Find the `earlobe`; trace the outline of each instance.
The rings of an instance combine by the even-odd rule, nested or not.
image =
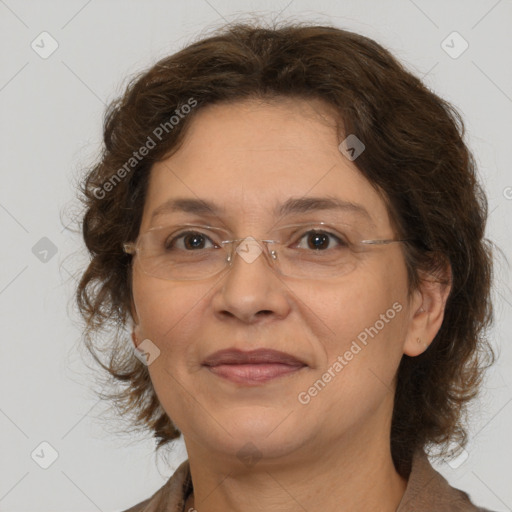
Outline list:
[[[411,302],[411,316],[407,335],[404,345],[404,354],[413,357],[417,356],[427,350],[437,334],[443,322],[446,303],[451,289],[451,272],[449,266],[447,266],[441,278],[434,279],[430,276],[421,280],[417,290],[414,293],[414,297]]]
[[[138,342],[137,337],[135,333],[135,329],[134,331],[133,329],[131,335],[133,344],[135,348],[138,346]]]
[[[134,344],[134,348],[138,346],[138,341],[137,332],[139,328],[139,322],[135,306],[133,299],[131,299],[130,307],[130,311],[132,322],[132,331],[131,335],[133,344]]]
[[[428,347],[431,340],[427,340],[425,337],[425,328],[427,321],[427,312],[425,308],[423,294],[421,290],[416,290],[414,293],[414,298],[411,302],[411,317],[408,331],[404,346],[404,354],[413,357],[417,356],[424,352]]]
[[[132,296],[130,299],[130,313],[132,320],[135,325],[139,323],[138,317],[134,301]]]

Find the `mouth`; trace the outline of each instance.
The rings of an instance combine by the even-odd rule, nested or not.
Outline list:
[[[247,352],[236,349],[227,349],[216,352],[210,356],[203,362],[203,366],[207,367],[210,372],[220,377],[239,384],[252,385],[257,385],[282,377],[297,373],[308,365],[293,356],[279,351],[268,349],[259,349]]]

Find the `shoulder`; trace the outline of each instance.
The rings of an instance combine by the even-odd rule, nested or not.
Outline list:
[[[434,509],[438,512],[493,512],[487,509],[479,507],[471,501],[470,496],[465,492],[459,489],[452,487],[444,477],[433,468],[426,454],[423,450],[418,450],[413,457],[412,466],[407,485],[406,490],[398,507],[397,512],[406,512],[413,510],[416,512],[428,512]]]
[[[164,510],[171,512],[182,512],[185,501],[189,493],[192,489],[192,484],[188,459],[183,461],[166,483],[149,498],[121,512],[157,512]]]
[[[438,512],[494,512],[488,509],[479,507],[474,504],[467,493],[451,486],[443,476],[433,468],[427,456],[423,450],[419,450],[414,455],[406,490],[396,512],[430,512],[434,509]],[[166,483],[149,498],[122,512],[157,512],[164,510],[171,512],[182,512],[186,498],[192,489],[192,484],[188,458],[176,470]]]
[[[143,512],[148,504],[150,500],[151,499],[148,499],[123,511],[121,512]]]

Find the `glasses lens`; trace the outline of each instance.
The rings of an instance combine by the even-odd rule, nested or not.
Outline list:
[[[355,269],[358,259],[357,255],[361,249],[350,241],[340,228],[307,225],[305,226],[295,226],[283,228],[280,235],[283,241],[275,249],[278,255],[277,261],[280,273],[286,276],[309,279],[326,279],[344,275]]]
[[[287,225],[277,229],[266,242],[272,256],[269,260],[277,272],[285,276],[307,279],[327,279],[345,275],[353,271],[372,246],[360,242],[367,238],[354,225],[342,223],[327,224],[317,223]],[[170,280],[196,280],[208,278],[227,268],[232,245],[226,242],[231,235],[223,229],[197,225],[181,225],[155,228],[143,234],[139,241],[139,264],[145,273],[158,278]],[[260,243],[248,236],[238,245],[233,257],[239,256],[248,264],[254,262],[261,254]]]
[[[163,279],[176,280],[189,280],[202,279],[214,275],[224,268],[228,254],[227,249],[220,242],[222,238],[220,234],[206,228],[189,226],[171,226],[151,230],[143,234],[140,239],[140,261],[141,269],[149,275]]]

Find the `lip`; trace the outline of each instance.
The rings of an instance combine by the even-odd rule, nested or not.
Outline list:
[[[304,366],[305,362],[301,361],[297,358],[287,353],[272,349],[257,349],[249,351],[243,351],[239,349],[231,348],[215,352],[206,358],[202,364],[208,366],[228,365],[276,363],[297,366],[297,365]]]
[[[271,380],[295,373],[308,365],[290,354],[271,349],[258,349],[250,351],[243,351],[236,349],[224,349],[216,352],[206,358],[202,364],[208,368],[214,374],[239,384],[254,385],[262,384]]]

